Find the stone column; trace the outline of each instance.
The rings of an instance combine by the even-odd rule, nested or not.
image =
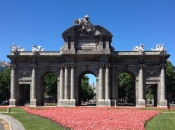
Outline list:
[[[63,66],[65,67],[65,79],[64,77],[65,81],[64,92],[64,100],[68,100],[68,65]]]
[[[75,84],[73,83],[75,83],[74,78],[75,80],[74,75],[74,69],[75,65],[73,63],[71,66],[71,91],[70,95],[71,93],[70,97],[71,95],[70,104],[71,106],[75,106],[75,87],[74,89]]]
[[[63,102],[63,96],[64,96],[63,92],[64,88],[63,90],[64,84],[64,79],[63,75],[64,77],[63,72],[63,67],[61,64],[60,69],[60,91],[59,95],[60,93],[59,97],[58,106],[62,106],[63,104],[62,100]]]
[[[116,99],[118,102],[118,94],[116,98],[116,87],[115,83],[116,85],[115,76],[115,65],[113,65],[112,70],[112,95],[111,106],[116,106]]]
[[[106,65],[106,69],[105,78],[105,100],[109,100],[109,65]]]
[[[10,93],[11,97],[10,96],[9,106],[16,106],[17,105],[16,103],[16,99],[15,96],[16,98],[15,93],[16,95],[15,91],[16,87],[15,78],[15,70],[16,66],[14,65],[12,65],[10,66],[11,70],[11,89]]]
[[[165,98],[165,86],[166,88],[165,81],[165,69],[166,65],[164,64],[161,65],[161,69],[160,82],[160,102],[159,106],[162,107],[167,107],[167,100]]]
[[[61,66],[60,69],[60,99],[63,99],[63,80],[64,82],[63,77],[64,79],[63,74],[63,66]]]
[[[103,73],[102,70],[103,68],[102,67],[104,66],[100,65],[99,76],[99,99],[103,99],[103,92],[102,92],[103,90],[102,86],[103,88],[103,79],[102,81],[103,77]]]
[[[139,96],[138,103],[138,107],[145,107],[145,100],[143,98],[143,90],[144,86],[143,81],[143,69],[144,65],[142,64],[140,65],[139,66],[140,70],[139,71]]]
[[[32,80],[31,91],[32,89],[31,94],[30,106],[32,107],[36,107],[36,68],[37,68],[36,64],[32,64],[34,65],[31,65],[32,69]]]
[[[71,99],[74,99],[74,65],[71,65]]]
[[[104,102],[103,93],[103,64],[100,64],[99,67],[100,67],[99,72],[99,85],[98,90],[99,88],[98,93],[99,96],[98,97],[98,104],[96,105],[100,106],[104,106]]]
[[[105,106],[111,106],[111,102],[109,98],[110,94],[110,90],[109,77],[109,69],[110,65],[108,64],[106,64],[106,68],[105,77]]]

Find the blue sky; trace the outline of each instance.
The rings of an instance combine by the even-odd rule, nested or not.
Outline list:
[[[175,0],[87,0],[89,1],[81,0],[0,0],[0,60],[10,61],[6,56],[10,53],[10,45],[14,44],[17,46],[22,45],[27,51],[31,51],[33,44],[40,45],[46,49],[46,51],[59,51],[63,44],[62,34],[65,30],[73,25],[73,21],[77,18],[83,18],[86,13],[90,16],[90,21],[95,25],[101,25],[112,33],[113,37],[112,41],[112,45],[115,49],[115,51],[130,51],[133,47],[142,43],[145,45],[145,50],[150,50],[150,48],[155,48],[156,44],[160,43],[164,44],[167,51],[171,56],[169,59],[175,66]]]

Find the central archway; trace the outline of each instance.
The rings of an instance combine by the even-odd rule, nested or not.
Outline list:
[[[78,79],[78,101],[77,106],[96,106],[96,78],[95,74],[89,71],[84,71],[86,72],[81,73]],[[93,80],[95,82],[92,82],[92,78]],[[90,81],[91,79],[91,83]]]

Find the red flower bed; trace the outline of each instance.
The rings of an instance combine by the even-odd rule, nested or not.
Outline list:
[[[116,129],[125,130],[145,130],[144,126],[147,121],[156,115],[161,113],[159,111],[149,110],[141,110],[134,108],[127,109],[123,108],[119,109],[111,108],[89,108],[85,107],[65,108],[44,108],[46,109],[38,108],[35,109],[31,108],[33,109],[26,107],[23,108],[29,113],[38,115],[47,118],[51,119],[56,122],[66,127],[77,130],[112,130]]]
[[[9,108],[9,106],[0,106],[0,110],[1,109]]]

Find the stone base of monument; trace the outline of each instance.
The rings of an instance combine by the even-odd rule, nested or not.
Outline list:
[[[11,106],[12,107],[17,106],[17,100],[15,99],[10,99],[9,102],[9,106]]]
[[[143,99],[138,99],[138,103],[137,107],[145,107],[145,100]]]
[[[70,107],[75,107],[76,105],[75,99],[70,99],[69,104]]]
[[[111,107],[111,100],[109,99],[105,99],[104,101],[104,105],[108,107]]]
[[[37,99],[31,99],[30,102],[30,107],[36,107],[37,105]]]
[[[57,105],[58,106],[63,106],[63,99],[59,99]]]
[[[69,104],[70,100],[68,99],[64,99],[63,102],[63,106],[65,107],[69,107]]]
[[[111,101],[111,106],[116,106],[116,101],[117,100],[113,99]]]
[[[104,107],[110,107],[111,105],[111,100],[109,99],[106,100],[102,99],[98,99],[97,106],[101,107],[99,106]]]
[[[97,106],[105,106],[105,104],[104,99],[98,99]]]
[[[167,107],[167,100],[163,99],[161,100],[160,98],[158,107]]]

